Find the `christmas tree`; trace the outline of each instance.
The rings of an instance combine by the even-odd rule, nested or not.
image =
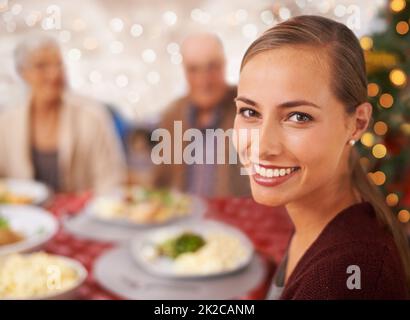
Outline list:
[[[381,14],[386,23],[386,29],[382,32],[362,37],[360,41],[365,53],[366,64],[368,76],[368,92],[369,100],[373,106],[373,117],[374,121],[369,128],[368,132],[363,135],[359,149],[362,156],[361,163],[369,171],[369,176],[374,183],[381,188],[386,196],[386,202],[398,216],[399,220],[404,223],[409,222],[410,218],[409,210],[410,206],[410,93],[408,77],[410,69],[410,34],[409,30],[410,16],[410,0],[389,0],[387,7]]]

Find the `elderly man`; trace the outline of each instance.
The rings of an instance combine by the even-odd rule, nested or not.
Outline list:
[[[228,163],[228,143],[223,151],[214,147],[218,144],[207,144],[205,137],[206,129],[218,129],[227,130],[232,128],[236,111],[234,100],[236,93],[236,88],[228,86],[225,79],[225,58],[222,44],[218,37],[212,34],[203,33],[189,36],[183,43],[181,49],[185,74],[189,89],[187,96],[181,98],[174,102],[167,110],[160,127],[166,129],[174,136],[174,124],[179,120],[182,124],[182,131],[191,128],[195,128],[201,130],[203,137],[195,148],[197,152],[199,147],[205,163],[198,163],[190,164],[184,163],[159,166],[156,179],[157,185],[172,187],[188,192],[209,197],[250,195],[248,178],[240,174],[240,165]],[[225,164],[218,164],[216,160],[217,152],[225,152]],[[214,163],[208,163],[210,158],[215,159]],[[182,142],[183,146],[186,146],[186,142]]]

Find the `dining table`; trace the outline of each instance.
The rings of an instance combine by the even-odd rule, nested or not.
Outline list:
[[[258,204],[251,198],[241,198],[228,197],[222,198],[204,199],[208,205],[203,219],[210,219],[225,223],[240,229],[252,242],[255,250],[262,259],[267,274],[258,285],[244,295],[231,298],[242,300],[256,300],[265,299],[269,289],[276,267],[282,258],[286,250],[293,228],[285,208],[281,207],[269,207]],[[56,194],[43,206],[59,220],[59,229],[57,233],[44,247],[45,252],[69,257],[81,262],[88,272],[86,280],[78,290],[76,299],[87,300],[121,300],[125,298],[107,290],[99,284],[93,273],[95,261],[102,255],[119,244],[107,241],[98,241],[77,236],[71,233],[62,225],[65,218],[81,214],[82,210],[92,198],[92,194],[88,192],[72,194]],[[142,295],[139,299],[146,299]]]

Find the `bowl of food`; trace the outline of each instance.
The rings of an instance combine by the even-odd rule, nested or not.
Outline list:
[[[19,179],[2,179],[0,182],[0,204],[33,204],[37,205],[43,203],[48,199],[49,195],[49,190],[45,184],[35,181],[31,180]]]
[[[58,232],[58,223],[55,217],[46,211],[37,207],[25,205],[0,205],[0,256],[14,253],[34,251],[39,249],[53,237]]]
[[[195,215],[202,215],[205,211],[205,205],[203,201],[196,197],[172,190],[168,189],[152,189],[140,187],[132,187],[107,195],[99,196],[92,200],[84,211],[93,218],[105,223],[116,224],[122,226],[154,226],[169,223],[187,217]]]
[[[0,299],[11,300],[42,300],[65,299],[71,299],[76,297],[77,290],[85,280],[87,276],[87,271],[78,261],[62,256],[52,255],[42,252],[27,254],[13,254],[0,257]]]
[[[131,239],[131,254],[134,261],[146,271],[156,276],[185,279],[215,277],[237,272],[249,265],[252,259],[254,250],[251,241],[238,229],[223,223],[205,220],[200,222],[164,227],[150,231]]]

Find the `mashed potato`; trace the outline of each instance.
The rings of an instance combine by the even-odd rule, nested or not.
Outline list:
[[[33,298],[65,291],[74,285],[78,279],[78,275],[75,270],[71,267],[61,258],[41,252],[28,255],[14,254],[6,257],[0,261],[0,298],[15,298],[20,299],[33,297]]]
[[[203,275],[228,271],[235,269],[242,263],[245,261],[249,253],[237,237],[221,233],[211,233],[206,236],[206,244],[196,252],[182,254],[176,258],[174,263],[175,273],[187,275],[194,274]]]

